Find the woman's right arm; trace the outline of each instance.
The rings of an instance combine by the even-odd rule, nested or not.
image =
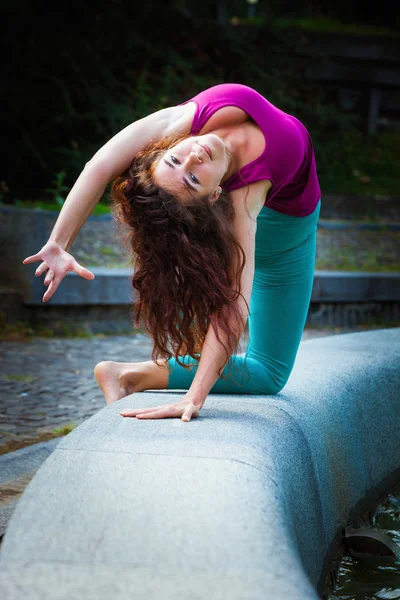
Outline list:
[[[86,165],[65,201],[49,239],[56,242],[65,250],[69,250],[77,234],[101,198],[108,183],[127,170],[132,162],[133,158],[148,142],[157,140],[166,135],[177,133],[186,133],[190,131],[194,110],[187,105],[166,108],[141,119],[128,126],[113,137],[100,149]]]
[[[22,263],[27,264],[41,260],[43,261],[36,271],[37,276],[48,270],[44,283],[50,285],[44,296],[43,301],[49,300],[68,271],[73,271],[88,279],[93,279],[95,275],[80,265],[68,252],[79,231],[101,198],[108,183],[128,169],[135,155],[149,142],[155,141],[167,135],[190,133],[194,110],[193,103],[165,108],[135,122],[124,129],[108,141],[93,157],[86,165],[67,197],[64,203],[47,243],[37,254],[27,257]]]

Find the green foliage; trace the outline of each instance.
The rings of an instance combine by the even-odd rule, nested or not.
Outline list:
[[[67,323],[62,320],[50,323],[50,327],[46,322],[29,322],[25,320],[19,320],[9,323],[4,312],[0,312],[0,339],[16,339],[37,337],[59,337],[86,338],[92,337],[92,335],[86,331],[86,329],[77,325],[72,325]]]
[[[366,135],[354,130],[352,131],[344,131],[339,135],[333,137],[324,148],[323,141],[319,137],[317,152],[319,177],[322,189],[327,193],[351,193],[367,195],[378,193],[384,195],[398,194],[399,184],[399,177],[398,160],[400,145],[400,132],[370,135]]]
[[[23,208],[40,209],[55,212],[59,212],[60,208],[59,204],[55,202],[43,200],[23,200],[16,198],[13,204],[16,206]],[[108,202],[104,201],[97,204],[92,213],[90,213],[94,216],[98,216],[111,213]],[[0,206],[4,206],[4,203],[0,201]]]
[[[9,202],[18,198],[32,201],[42,197],[45,189],[58,210],[85,164],[107,140],[135,120],[163,107],[180,103],[208,86],[224,82],[239,82],[252,86],[278,106],[302,120],[311,133],[315,146],[319,173],[324,185],[333,190],[357,183],[362,189],[362,184],[340,170],[345,137],[360,130],[360,121],[338,110],[334,91],[308,82],[303,74],[315,59],[296,56],[289,38],[278,28],[271,27],[268,17],[264,25],[240,27],[221,27],[211,17],[216,4],[208,1],[200,4],[178,0],[157,4],[157,15],[152,3],[129,3],[125,0],[115,0],[102,7],[87,0],[77,3],[60,2],[48,5],[40,0],[22,1],[22,5],[5,0],[5,12],[12,26],[3,25],[3,37],[10,57],[0,65],[2,81],[10,80],[9,65],[13,65],[12,72],[21,74],[7,90],[6,100],[9,110],[1,116],[3,137],[9,141],[2,162],[9,165],[5,181],[0,182],[1,200]],[[398,186],[392,177],[385,179],[383,175],[370,180],[376,191],[397,193]],[[242,1],[228,5],[230,18],[235,14],[245,19],[247,9]],[[260,1],[256,19],[261,22],[270,10],[279,8],[276,1],[269,10]],[[394,158],[388,158],[389,172],[393,171]],[[347,154],[350,164],[355,160]]]
[[[90,323],[74,324],[69,323],[62,320],[52,320],[50,323],[45,321],[35,320],[31,322],[24,320],[20,320],[10,323],[4,311],[0,313],[0,340],[12,340],[31,339],[34,337],[41,337],[50,338],[54,337],[69,338],[90,338],[105,337],[115,335],[113,332],[94,333],[90,333]],[[139,329],[135,329],[128,332],[124,330],[124,335],[134,336],[145,332]],[[7,378],[12,376],[3,375]]]
[[[113,256],[114,255],[118,255],[117,251],[113,248],[105,246],[101,248],[101,252],[104,254]]]
[[[31,382],[36,380],[36,378],[31,376],[25,375],[13,375],[3,374],[1,377],[9,381],[16,381]]]
[[[54,201],[58,207],[62,207],[65,200],[66,195],[69,191],[70,187],[63,184],[67,172],[63,170],[57,173],[52,183],[54,187],[50,188],[46,188],[44,191],[50,195],[51,195]]]
[[[328,256],[323,259],[316,260],[316,270],[327,270],[355,272],[387,272],[400,273],[400,268],[399,263],[395,261],[382,262],[382,258],[378,259],[374,251],[365,251],[361,254],[352,252],[347,248],[340,249],[331,249]]]
[[[63,426],[62,427],[53,429],[53,433],[56,434],[66,435],[73,431],[78,425],[79,424],[73,423],[68,423]]]

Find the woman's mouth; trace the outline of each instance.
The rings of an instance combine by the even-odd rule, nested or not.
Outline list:
[[[199,144],[205,151],[207,153],[211,160],[212,160],[212,153],[210,149],[207,145]]]

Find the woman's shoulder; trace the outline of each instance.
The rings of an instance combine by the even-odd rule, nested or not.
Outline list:
[[[207,124],[207,129],[233,124],[239,124],[249,119],[249,114],[245,111],[251,104],[255,97],[262,98],[260,94],[254,89],[242,84],[232,83],[223,83],[207,88],[179,105],[173,106],[168,109],[169,122],[166,131],[166,135],[183,134],[191,132],[193,128],[200,130]]]
[[[260,96],[258,92],[252,88],[246,85],[237,83],[223,83],[212,86],[201,91],[194,96],[189,100],[187,102],[193,101],[197,103],[202,102],[207,102],[224,103],[232,101],[238,98],[242,98]]]
[[[168,118],[165,130],[165,135],[184,134],[190,133],[195,113],[197,108],[195,102],[189,101],[187,103],[170,107],[168,109]]]

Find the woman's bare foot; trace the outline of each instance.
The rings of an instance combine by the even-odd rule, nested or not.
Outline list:
[[[133,377],[130,386],[127,380],[123,376],[123,374],[125,363],[119,363],[112,361],[102,361],[95,366],[94,375],[98,385],[104,394],[107,404],[111,404],[135,391],[140,391],[136,389],[134,391],[133,388],[132,383],[134,384]]]
[[[148,389],[166,389],[168,385],[168,370],[164,363],[160,363],[161,367],[156,365],[153,361],[148,361],[137,363],[120,363],[112,361],[102,361],[95,366],[94,375],[98,385],[104,394],[107,404],[111,404],[131,394]]]

